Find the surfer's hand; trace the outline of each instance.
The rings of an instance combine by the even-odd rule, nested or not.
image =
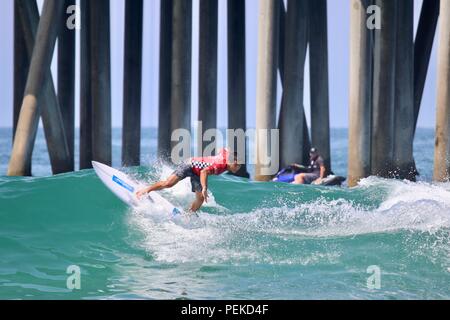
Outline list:
[[[147,190],[146,189],[143,189],[139,190],[137,193],[136,191],[136,196],[138,199],[138,200],[142,199],[140,198],[147,193]]]
[[[202,190],[202,195],[204,199],[204,202],[207,203],[208,201],[208,193],[206,188]]]

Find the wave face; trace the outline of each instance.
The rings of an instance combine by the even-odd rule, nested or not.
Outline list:
[[[301,186],[273,183],[258,183],[225,175],[210,179],[211,201],[200,213],[201,224],[197,228],[187,229],[175,224],[149,206],[133,210],[125,206],[106,189],[91,170],[50,177],[32,178],[0,178],[0,299],[7,299],[131,299],[344,299],[348,298],[389,299],[450,299],[450,184],[411,183],[373,178],[364,179],[358,187],[350,189]],[[193,198],[187,181],[164,195],[179,206],[187,206]],[[146,168],[135,168],[129,172],[142,181],[151,181],[171,173],[165,166],[161,171],[150,171]],[[81,271],[81,290],[67,290],[67,268],[72,265],[79,266]],[[367,284],[371,274],[369,266],[378,266],[381,272],[380,289],[369,289]]]

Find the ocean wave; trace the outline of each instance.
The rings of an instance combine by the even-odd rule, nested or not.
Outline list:
[[[387,234],[397,236],[401,245],[408,246],[411,252],[421,252],[434,257],[444,252],[443,258],[449,254],[448,241],[450,237],[450,205],[448,195],[448,185],[419,184],[371,178],[363,182],[359,188],[367,191],[381,193],[382,202],[377,206],[361,204],[356,201],[343,198],[333,199],[334,194],[322,193],[318,199],[304,204],[300,198],[295,205],[290,198],[287,205],[279,206],[279,200],[273,208],[265,206],[252,209],[247,212],[201,212],[200,217],[204,226],[193,230],[186,229],[173,223],[169,219],[155,220],[149,212],[152,208],[147,208],[147,214],[130,214],[132,223],[140,228],[146,234],[144,247],[159,260],[169,262],[183,262],[196,261],[244,263],[249,261],[264,263],[319,263],[325,259],[330,263],[338,260],[339,252],[331,250],[305,250],[300,254],[293,247],[316,241],[328,242],[342,237],[346,242],[356,238]],[[188,185],[181,185],[173,193],[188,198]],[[414,193],[420,197],[410,197]],[[420,241],[412,241],[417,236]]]
[[[158,273],[160,283],[157,289],[165,288],[167,279],[174,275],[182,282],[188,273],[200,276],[210,273],[240,281],[244,271],[245,278],[271,282],[272,277],[283,277],[300,281],[296,274],[302,271],[315,288],[321,287],[316,278],[328,277],[329,284],[344,277],[341,294],[349,289],[356,297],[370,296],[354,279],[361,276],[364,284],[367,266],[374,264],[382,266],[385,282],[393,287],[379,296],[423,297],[422,289],[432,285],[437,287],[435,297],[449,297],[448,289],[438,284],[449,280],[450,271],[450,184],[397,181],[372,177],[365,179],[355,188],[300,186],[276,183],[260,183],[225,175],[210,180],[211,200],[199,213],[201,224],[194,228],[187,228],[170,220],[166,212],[146,204],[135,210],[128,208],[103,186],[91,169],[79,172],[40,178],[0,178],[0,254],[7,264],[0,265],[0,273],[15,286],[1,289],[13,292],[21,289],[18,283],[47,284],[47,275],[64,273],[68,264],[79,264],[87,271],[86,278],[100,288],[92,287],[92,295],[111,297],[119,285],[122,291],[152,297],[171,297],[179,295],[179,286],[166,295],[148,291],[148,279]],[[189,180],[185,180],[172,189],[164,192],[164,196],[176,205],[187,207],[193,199]],[[158,170],[143,168],[124,169],[141,182],[149,183],[164,178],[171,173],[172,168],[161,164]],[[29,266],[37,266],[46,272],[36,281]],[[58,288],[57,279],[48,282]],[[236,297],[228,291],[223,297]],[[129,279],[137,279],[138,286]],[[210,280],[215,285],[219,278]],[[34,293],[40,288],[30,289]]]

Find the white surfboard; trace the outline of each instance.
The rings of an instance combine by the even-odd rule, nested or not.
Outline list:
[[[106,165],[95,161],[92,161],[93,168],[100,179],[116,196],[128,205],[134,207],[138,207],[140,200],[137,199],[136,194],[137,191],[144,187],[144,185],[135,181],[122,172]],[[172,219],[178,217],[187,216],[182,209],[176,207],[156,192],[151,192],[147,197],[149,201],[163,208]]]

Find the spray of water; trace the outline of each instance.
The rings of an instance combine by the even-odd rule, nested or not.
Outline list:
[[[338,263],[344,248],[330,242],[337,239],[346,242],[359,238],[368,238],[380,235],[390,235],[398,238],[397,244],[410,251],[412,256],[424,256],[447,269],[450,265],[450,184],[413,183],[385,180],[371,177],[362,181],[357,188],[364,189],[370,193],[382,193],[381,197],[382,201],[375,206],[368,206],[343,197],[337,199],[328,197],[326,191],[321,192],[315,200],[304,203],[301,198],[295,199],[275,198],[245,212],[234,212],[225,208],[216,202],[213,195],[207,209],[199,213],[202,224],[200,228],[189,229],[176,224],[164,217],[164,213],[150,208],[138,211],[131,211],[128,216],[131,227],[137,227],[144,235],[144,242],[137,244],[147,250],[156,260],[169,263],[205,262],[210,263],[240,263],[309,264]],[[165,192],[166,196],[178,204],[187,205],[192,199],[189,181],[185,180],[172,189]],[[167,177],[172,170],[164,165],[157,175],[161,179]],[[251,183],[247,183],[249,189],[254,187]]]

